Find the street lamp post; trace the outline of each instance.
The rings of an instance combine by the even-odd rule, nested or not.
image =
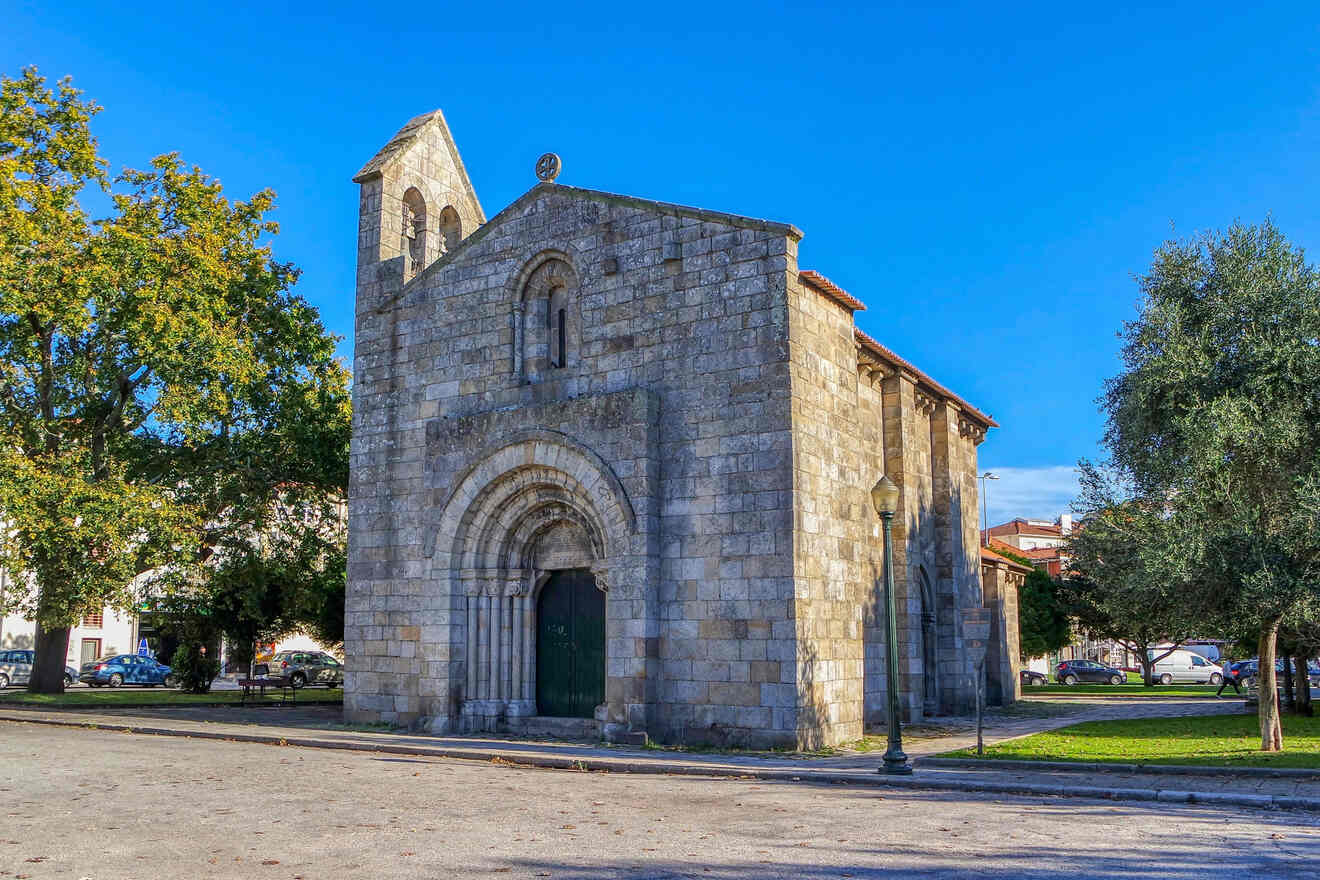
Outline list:
[[[871,490],[872,503],[883,524],[884,546],[884,570],[886,602],[888,718],[888,747],[883,757],[883,766],[879,772],[891,774],[912,774],[912,768],[902,748],[902,741],[898,687],[898,655],[896,604],[892,557],[891,523],[897,509],[899,489],[887,476],[883,476]]]
[[[997,474],[987,471],[981,475],[981,494],[983,510],[982,546],[989,547],[989,541],[987,511],[987,503],[988,493],[986,485],[986,480],[996,480],[1000,479]]]

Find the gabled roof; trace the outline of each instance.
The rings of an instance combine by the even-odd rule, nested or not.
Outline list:
[[[813,270],[804,270],[799,273],[798,279],[850,311],[862,311],[867,310],[865,304],[832,282],[828,278]]]
[[[543,196],[559,194],[583,198],[603,204],[617,204],[674,216],[687,217],[735,227],[771,231],[799,240],[803,234],[794,225],[635,197],[541,181],[462,240],[458,246],[430,264],[403,286],[405,290],[415,286],[456,259],[461,254],[498,228],[502,221],[517,214],[529,203]]]
[[[485,215],[464,166],[441,110],[437,109],[413,118],[400,129],[362,168],[352,179],[355,183],[362,183],[381,175],[392,162],[400,158],[428,127],[438,127],[461,181],[464,192],[468,195],[484,224]]]
[[[1042,537],[1063,537],[1061,526],[1054,524],[1041,524],[1033,523],[1021,518],[1017,518],[1009,522],[989,527],[988,531],[990,535],[1013,534]]]

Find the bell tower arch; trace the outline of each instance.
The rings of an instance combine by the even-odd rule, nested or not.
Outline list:
[[[465,237],[487,220],[440,109],[412,118],[353,178],[360,188],[358,244],[357,313],[374,307],[381,298],[409,283],[431,264],[452,252]]]

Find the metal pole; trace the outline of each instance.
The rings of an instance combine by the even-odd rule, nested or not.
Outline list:
[[[989,547],[987,503],[986,484],[986,478],[982,474],[981,481],[981,490],[983,513],[982,546]]]
[[[912,768],[902,748],[900,710],[898,687],[898,652],[895,590],[892,558],[891,523],[894,513],[882,513],[884,540],[884,560],[887,628],[888,746],[883,759],[882,772],[890,774],[912,774]]]

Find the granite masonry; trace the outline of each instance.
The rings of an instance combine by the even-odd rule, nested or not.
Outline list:
[[[964,645],[963,616],[984,606],[977,529],[977,446],[995,422],[855,327],[859,300],[796,262],[801,231],[784,224],[542,182],[487,221],[439,110],[411,120],[354,179],[361,187],[346,639],[348,719],[405,723],[435,731],[555,731],[665,741],[816,747],[858,738],[867,724],[883,721],[886,706],[881,529],[867,492],[886,473],[902,490],[894,531],[902,707],[908,718],[970,710],[975,672]]]

